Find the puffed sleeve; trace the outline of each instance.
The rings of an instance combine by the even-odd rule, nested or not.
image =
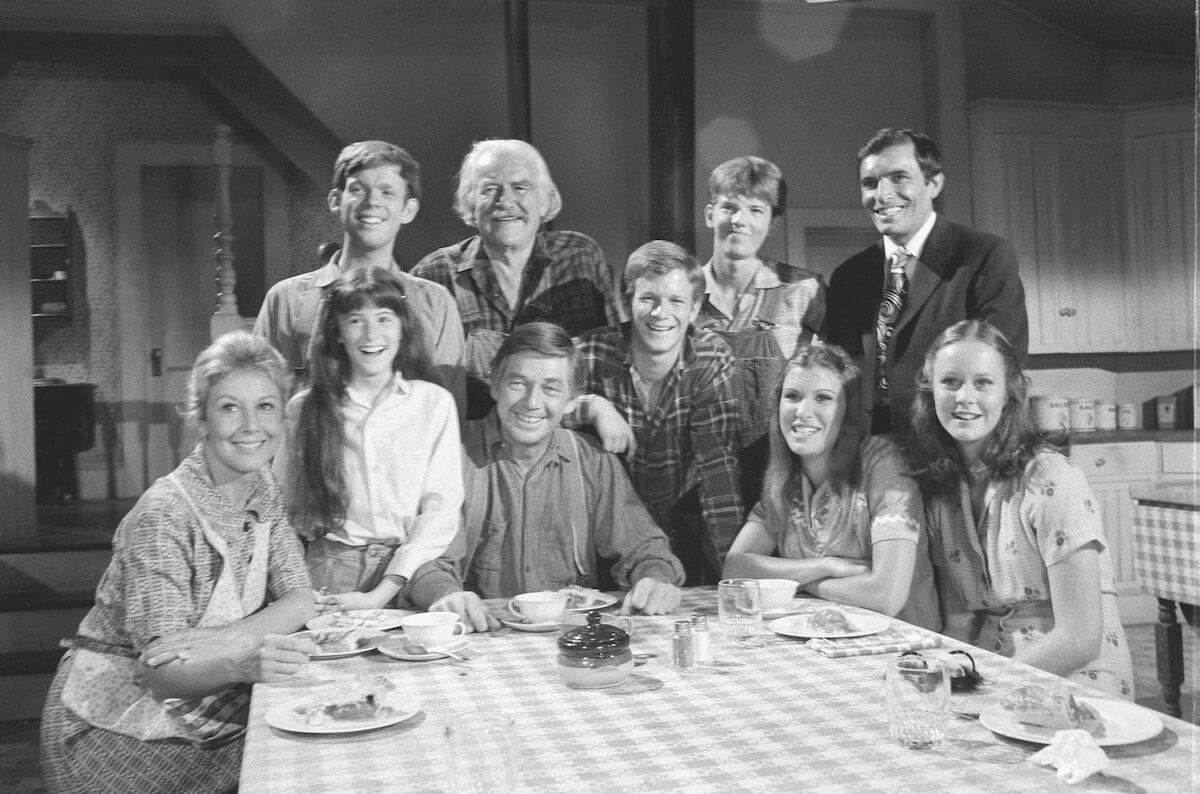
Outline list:
[[[922,498],[916,481],[904,473],[904,465],[899,448],[895,442],[886,436],[872,436],[864,440],[862,448],[863,484],[871,519],[870,537],[872,545],[885,540],[902,539],[918,543],[923,532],[924,512]]]
[[[1033,528],[1044,564],[1048,567],[1064,560],[1076,550],[1091,542],[1098,542],[1102,548],[1106,546],[1102,524],[1096,500],[1081,471],[1058,453],[1040,453],[1032,464],[1026,482],[1022,508],[1027,525]]]

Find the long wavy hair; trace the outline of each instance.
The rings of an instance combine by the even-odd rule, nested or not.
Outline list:
[[[794,497],[801,492],[802,460],[790,450],[780,425],[779,411],[784,383],[792,371],[823,369],[834,375],[842,385],[839,397],[846,408],[830,458],[830,485],[834,487],[845,485],[855,486],[861,481],[860,446],[865,430],[860,411],[854,409],[860,402],[861,377],[859,369],[841,347],[818,342],[801,345],[785,365],[772,391],[775,408],[775,419],[769,431],[769,452],[761,499],[766,510],[769,528],[787,527],[789,507]]]
[[[351,364],[340,335],[338,319],[369,305],[394,311],[400,321],[401,341],[391,368],[408,378],[439,382],[428,355],[426,341],[420,324],[415,320],[402,284],[388,269],[373,266],[353,269],[343,274],[327,289],[313,359],[310,364],[308,389],[298,396],[299,408],[292,449],[289,516],[300,534],[310,539],[323,536],[340,526],[345,517],[347,492],[344,467],[344,433],[339,409],[351,374]]]
[[[928,348],[922,369],[917,374],[917,387],[910,415],[910,427],[903,444],[904,454],[911,472],[926,493],[942,493],[955,490],[968,474],[969,468],[957,441],[950,436],[937,417],[933,387],[933,364],[938,353],[951,345],[964,341],[978,341],[998,352],[1004,368],[1006,400],[1000,419],[981,451],[980,463],[991,482],[1018,477],[1044,443],[1033,427],[1027,400],[1027,381],[1015,350],[1003,333],[985,320],[973,319],[958,322],[941,333]]]

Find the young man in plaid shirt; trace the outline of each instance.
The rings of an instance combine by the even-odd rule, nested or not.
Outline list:
[[[674,554],[684,562],[688,585],[715,583],[725,555],[744,519],[738,472],[738,405],[734,389],[734,359],[729,345],[715,333],[693,328],[704,295],[705,279],[699,263],[681,247],[665,241],[652,241],[632,252],[624,271],[631,321],[623,326],[589,331],[578,340],[587,366],[584,391],[594,396],[584,400],[578,421],[593,423],[609,451],[624,452],[630,478],[655,520],[669,536]]]

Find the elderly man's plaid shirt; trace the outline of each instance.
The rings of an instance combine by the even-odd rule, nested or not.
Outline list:
[[[679,499],[697,484],[705,529],[717,558],[712,561],[718,570],[744,519],[738,476],[737,401],[733,384],[734,358],[726,342],[710,331],[694,330],[686,337],[680,360],[664,382],[658,406],[647,414],[636,392],[629,342],[629,324],[620,329],[608,328],[588,332],[578,341],[586,364],[584,392],[601,395],[612,403],[635,433],[638,448],[632,459],[622,458],[637,491],[660,526],[669,530],[671,512]]]
[[[520,294],[525,298],[523,306],[510,307],[494,276],[491,262],[478,236],[431,252],[413,268],[412,273],[446,287],[456,299],[466,336],[478,328],[510,334],[516,326],[533,321],[546,321],[560,324],[572,337],[591,329],[619,323],[620,315],[612,273],[597,243],[585,234],[568,231],[540,232],[522,276]]]

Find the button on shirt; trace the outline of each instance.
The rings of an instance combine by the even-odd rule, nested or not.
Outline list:
[[[398,372],[372,405],[349,388],[340,408],[344,434],[344,471],[348,497],[344,525],[326,537],[353,547],[374,544],[399,545],[386,573],[411,578],[417,567],[443,554],[457,532],[463,497],[460,443],[457,415],[453,399],[445,389],[424,381],[406,380]]]

